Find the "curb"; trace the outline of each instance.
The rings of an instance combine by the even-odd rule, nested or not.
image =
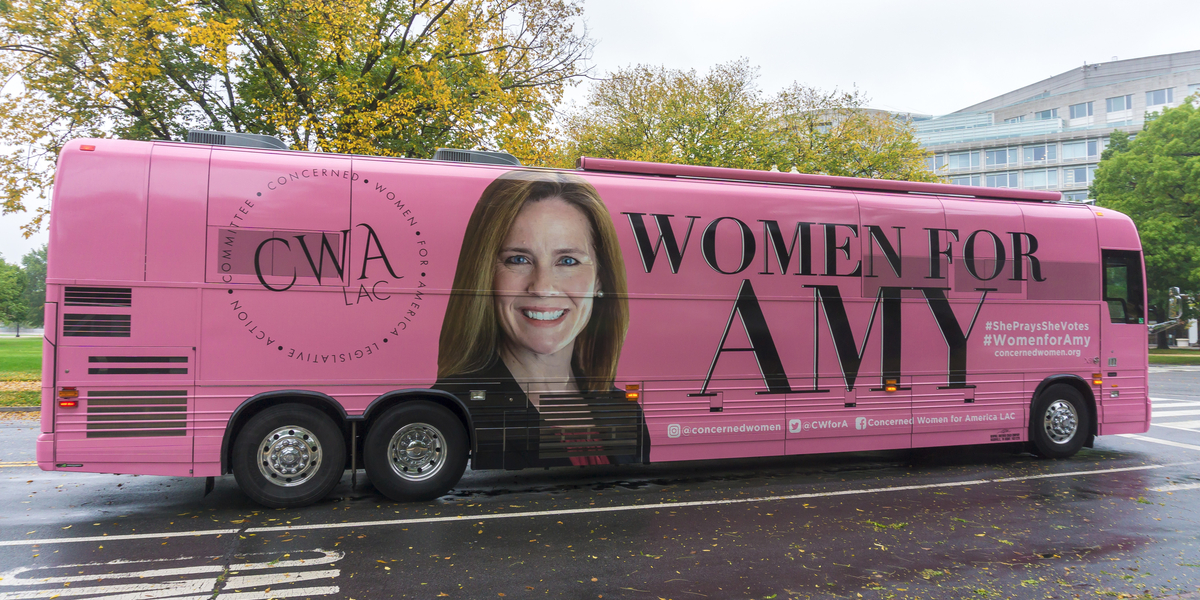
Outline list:
[[[32,407],[0,407],[0,413],[7,412],[40,412],[40,407]]]

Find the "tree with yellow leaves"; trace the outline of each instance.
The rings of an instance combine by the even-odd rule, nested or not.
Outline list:
[[[757,90],[757,71],[745,59],[713,67],[706,75],[643,65],[620,70],[594,85],[584,106],[569,111],[562,122],[567,138],[557,162],[565,165],[578,156],[587,156],[754,169],[796,170],[805,173],[918,181],[938,181],[926,165],[926,156],[908,123],[894,115],[865,108],[866,98],[861,92],[827,92],[796,83],[770,98]]]
[[[4,213],[26,210],[24,200],[49,192],[56,154],[67,139],[84,136],[180,140],[193,128],[276,135],[296,149],[428,158],[438,146],[504,149],[531,163],[546,162],[551,146],[549,124],[565,87],[584,74],[583,63],[593,46],[579,24],[581,9],[575,0],[139,0],[11,0],[0,7],[0,67],[6,86],[0,97],[0,142],[10,150],[2,155]],[[47,208],[38,207],[27,233],[37,231]]]

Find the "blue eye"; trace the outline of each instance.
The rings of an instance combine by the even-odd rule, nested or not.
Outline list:
[[[574,266],[580,264],[578,260],[572,257],[565,257],[559,262],[566,266]]]
[[[508,258],[505,262],[509,264],[521,265],[530,264],[528,257],[519,255],[515,255]]]

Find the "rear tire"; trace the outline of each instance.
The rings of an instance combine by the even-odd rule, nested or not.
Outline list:
[[[232,469],[236,480],[243,493],[259,504],[272,508],[305,506],[323,498],[338,484],[345,469],[345,438],[333,420],[317,409],[302,404],[283,404],[266,409],[253,417],[238,434],[233,446]]]
[[[375,487],[388,498],[397,501],[419,501],[437,498],[452,489],[460,479],[467,463],[468,439],[460,419],[445,408],[436,404],[418,401],[405,403],[390,409],[372,425],[365,439],[363,450],[364,465],[368,476]]]
[[[1046,388],[1033,402],[1030,423],[1030,439],[1037,454],[1049,458],[1068,458],[1080,450],[1089,437],[1090,413],[1081,393],[1073,387],[1065,384],[1055,384]]]

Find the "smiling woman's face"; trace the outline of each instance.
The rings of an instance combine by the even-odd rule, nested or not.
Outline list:
[[[599,280],[590,224],[582,211],[559,198],[549,198],[527,204],[521,209],[500,249],[495,266],[495,309],[510,352],[517,354],[554,355],[564,351],[570,352],[575,339],[588,323]]]

